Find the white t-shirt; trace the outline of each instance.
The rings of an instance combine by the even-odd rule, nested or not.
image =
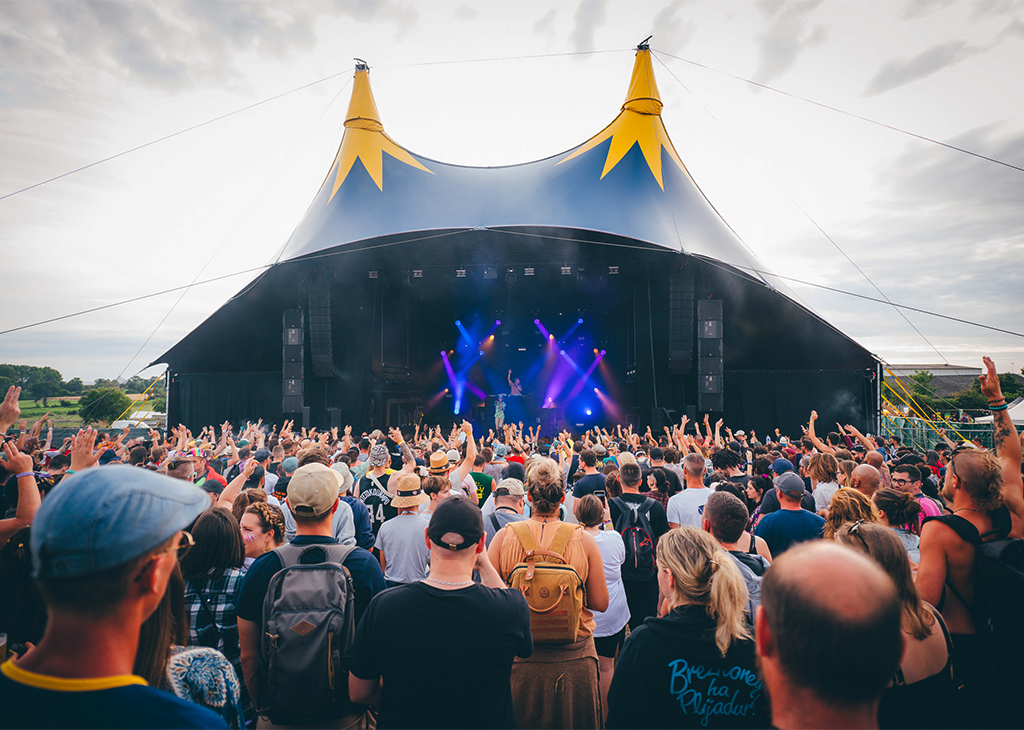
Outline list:
[[[620,534],[614,530],[607,530],[596,533],[595,538],[601,552],[609,598],[608,608],[605,612],[593,611],[595,626],[593,636],[597,638],[614,635],[625,626],[629,619],[630,615],[624,588],[621,577],[621,567],[625,559],[625,547]]]
[[[832,498],[839,488],[838,482],[827,482],[825,483],[818,483],[813,492],[815,504],[815,510],[820,511],[828,509]]]
[[[708,498],[714,492],[709,488],[688,488],[670,498],[668,502],[667,517],[669,523],[675,523],[681,526],[690,526],[700,528],[705,504]]]

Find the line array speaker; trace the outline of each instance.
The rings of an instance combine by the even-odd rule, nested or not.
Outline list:
[[[692,371],[695,321],[694,310],[694,296],[695,286],[693,273],[674,272],[670,275],[668,344],[669,356],[669,372],[674,375],[688,374]]]
[[[313,373],[313,377],[331,377],[333,373],[333,362],[331,320],[330,289],[328,282],[321,280],[312,284],[309,291],[309,306],[310,348]]]
[[[304,314],[302,309],[285,309],[282,316],[283,331],[282,406],[284,414],[302,414],[304,404]]]
[[[723,363],[723,308],[721,300],[702,300],[697,303],[697,324],[699,344],[698,385],[698,404],[700,412],[724,412]]]

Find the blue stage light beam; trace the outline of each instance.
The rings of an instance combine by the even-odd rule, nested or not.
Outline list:
[[[455,323],[461,334],[466,343],[470,345],[475,346],[475,342],[460,320],[456,320]]]
[[[501,320],[496,320],[494,323],[484,335],[481,340],[481,344],[487,340],[496,330],[501,324]]]
[[[559,338],[558,342],[565,342],[583,323],[583,319],[579,318],[561,338]]]

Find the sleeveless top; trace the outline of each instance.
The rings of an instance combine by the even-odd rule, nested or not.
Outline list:
[[[945,638],[947,649],[947,662],[939,672],[911,684],[905,684],[901,667],[897,667],[892,679],[893,685],[884,690],[879,707],[879,728],[940,728],[957,726],[959,693],[952,677],[953,647],[950,635],[940,613],[929,604],[925,604],[937,619],[932,628],[939,627]]]
[[[525,552],[518,539],[510,529],[502,528],[504,532],[497,570],[505,581],[514,567],[525,559]],[[585,585],[588,577],[589,565],[583,546],[583,529],[576,529],[569,541],[564,556],[568,562],[576,571]],[[539,523],[532,520],[524,520],[542,549],[548,549],[561,522]],[[584,605],[581,615],[578,638],[582,639],[592,636],[595,626],[594,614]]]

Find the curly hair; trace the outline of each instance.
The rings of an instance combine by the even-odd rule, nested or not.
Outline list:
[[[844,523],[862,520],[875,523],[880,522],[878,510],[872,502],[858,490],[847,488],[841,488],[833,495],[829,508],[823,533],[824,539],[833,539],[836,532]]]

